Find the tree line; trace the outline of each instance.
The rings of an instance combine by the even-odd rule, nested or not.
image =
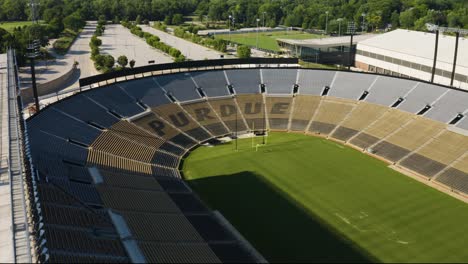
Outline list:
[[[38,4],[38,17],[50,25],[57,26],[61,20],[74,13],[85,20],[96,20],[103,14],[107,19],[116,21],[125,20],[135,21],[138,15],[143,19],[157,21],[165,21],[169,23],[180,23],[181,17],[196,13],[200,20],[221,21],[227,21],[229,17],[234,18],[233,25],[241,27],[256,26],[258,17],[261,25],[272,26],[282,25],[306,28],[325,29],[328,16],[329,27],[336,27],[339,18],[346,22],[353,21],[360,27],[363,23],[367,25],[369,30],[379,28],[383,28],[390,24],[394,27],[399,27],[415,29],[424,29],[424,24],[428,22],[446,26],[468,28],[468,1],[464,0],[228,0],[85,0],[36,0]],[[29,0],[0,0],[0,21],[9,21],[26,20],[30,18]]]

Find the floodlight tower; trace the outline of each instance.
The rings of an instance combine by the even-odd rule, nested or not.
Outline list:
[[[32,43],[28,45],[26,57],[29,58],[30,62],[31,72],[31,78],[34,97],[36,110],[37,111],[41,110],[40,109],[36,80],[35,73],[35,65],[34,61],[40,54],[40,44],[41,46],[40,40],[35,39],[37,40],[32,40]],[[36,4],[35,0],[30,0],[29,7],[30,5],[31,11],[31,20],[33,24],[37,24],[38,23],[37,16],[37,8],[38,4]]]
[[[453,63],[453,67],[451,77],[451,81],[450,86],[453,86],[454,78],[455,78],[457,61],[459,40],[460,36],[467,36],[468,34],[468,30],[466,29],[455,28],[445,27],[440,27],[436,25],[428,23],[427,22],[426,27],[428,31],[435,32],[436,34],[435,45],[435,49],[433,65],[431,80],[431,82],[434,82],[435,72],[436,72],[437,58],[438,49],[439,33],[440,32],[444,33],[445,32],[455,33],[456,35],[455,47]]]
[[[348,63],[348,70],[350,70],[352,61],[353,42],[353,38],[355,33],[356,27],[354,21],[352,21],[348,23],[348,29],[347,33],[350,34],[350,41]]]
[[[31,45],[30,43],[27,48],[28,52],[27,51],[26,57],[30,59],[31,77],[33,91],[35,103],[36,111],[40,110],[37,87],[36,83],[35,70],[35,65],[34,60],[39,56],[40,42],[39,40],[34,40]]]

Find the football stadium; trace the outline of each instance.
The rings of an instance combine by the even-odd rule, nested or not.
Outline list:
[[[367,13],[357,16],[363,32],[357,33],[355,22],[340,17],[336,9],[315,6],[323,11],[320,21],[296,22],[289,16],[300,13],[297,8],[280,7],[285,16],[279,21],[269,16],[276,4],[266,1],[253,20],[230,11],[219,16],[203,4],[222,5],[216,1],[182,1],[184,7],[172,7],[166,15],[158,5],[149,11],[127,9],[111,20],[114,9],[100,10],[99,1],[92,0],[95,15],[83,3],[74,5],[79,10],[66,16],[70,2],[30,1],[32,22],[13,21],[13,15],[0,10],[0,19],[10,24],[26,24],[0,33],[0,262],[13,263],[468,263],[468,110],[466,29],[451,27],[454,19],[432,24],[428,15],[445,14],[453,18],[455,10],[427,10],[427,32],[393,28],[376,19],[395,21],[393,13],[374,12],[371,1],[362,4]],[[63,32],[50,48],[40,34],[50,34],[55,22],[64,25]],[[260,25],[263,36],[278,42],[274,52],[257,45]],[[63,6],[63,23],[48,17],[59,11],[50,6]],[[407,22],[404,12],[413,12],[412,8],[396,11],[401,28]],[[195,26],[221,35],[196,37]],[[258,47],[242,45],[244,31]],[[288,39],[274,39],[274,32],[286,32]],[[10,0],[0,0],[1,7],[9,11]],[[456,0],[450,7],[468,10]],[[421,30],[420,22],[415,21],[410,29]],[[411,39],[411,45],[404,45],[403,39]],[[30,40],[19,40],[24,33]],[[41,59],[47,54],[54,59]]]

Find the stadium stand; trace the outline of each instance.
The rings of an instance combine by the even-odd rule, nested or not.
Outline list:
[[[126,82],[117,84],[117,86],[121,88],[124,91],[131,97],[138,101],[143,103],[149,107],[155,107],[166,104],[171,103],[171,100],[166,96],[164,91],[157,85],[153,78],[146,78],[142,79],[138,79],[131,82]]]
[[[137,102],[121,89],[117,86],[111,85],[102,89],[98,89],[87,91],[85,95],[93,101],[100,105],[117,114],[123,117],[130,117],[140,113],[144,111],[142,107],[137,104]]]
[[[243,69],[239,70],[226,70],[228,78],[229,84],[233,86],[236,94],[255,94],[260,93],[260,87],[259,87],[262,82],[259,69]]]
[[[199,124],[207,129],[212,135],[217,136],[221,136],[229,134],[228,130],[218,116],[211,107],[208,102],[195,102],[197,103],[181,104],[181,106],[186,112],[190,114],[193,119]]]
[[[329,87],[331,86],[336,75],[336,71],[311,70],[300,69],[298,75],[299,94],[306,95],[315,95],[320,96],[325,87]]]
[[[204,141],[209,139],[214,136],[209,134],[209,132],[194,119],[188,114],[177,104],[167,104],[153,109],[154,112],[163,119],[171,123],[172,126],[177,128],[198,141]]]
[[[442,134],[435,138],[415,153],[400,162],[401,165],[428,177],[432,177],[442,170],[462,155],[463,155],[468,148],[468,139],[466,136],[449,131],[444,131]]]
[[[367,91],[378,77],[374,75],[364,75],[356,76],[352,73],[342,72],[338,72],[335,77],[334,81],[331,85],[329,95],[335,97],[356,100],[358,100],[365,91]]]
[[[297,95],[294,99],[294,106],[291,115],[291,119],[290,130],[295,131],[305,131],[308,126],[318,107],[321,99],[322,98],[318,96],[302,95]]]
[[[355,106],[355,102],[350,100],[334,98],[330,97],[327,97],[322,99],[316,113],[310,126],[309,131],[310,132],[323,135],[327,135],[332,132],[335,128],[349,113]]]
[[[417,82],[415,81],[400,79],[396,79],[388,77],[378,77],[370,90],[368,97],[367,95],[366,101],[371,103],[378,104],[386,106],[392,106],[400,98],[404,98],[406,94],[412,90],[416,86]]]
[[[433,108],[429,110],[425,116],[431,119],[444,123],[448,123],[454,119],[457,115],[463,113],[468,110],[468,104],[465,102],[468,102],[468,93],[456,90],[451,90],[445,94],[438,100],[434,104]]]
[[[423,109],[428,105],[430,105],[445,93],[447,90],[442,87],[434,85],[423,83],[418,83],[415,89],[413,90],[405,97],[403,102],[397,108],[411,113],[417,113]]]
[[[383,116],[370,125],[362,131],[356,136],[350,140],[350,143],[360,148],[365,149],[375,144],[381,139],[385,138],[392,133],[403,126],[413,118],[411,114],[406,112],[394,109],[390,109],[390,110],[383,114]]]
[[[228,85],[226,78],[225,71],[210,71],[208,72],[195,72],[191,74],[197,85],[197,87],[203,90],[207,97],[219,97],[230,96],[230,93],[227,87]]]
[[[420,117],[415,119],[408,124],[396,131],[375,146],[372,147],[372,152],[389,160],[395,162],[397,162],[408,154],[426,143],[433,138],[444,129],[444,125],[440,123],[437,123],[423,117]]]
[[[243,115],[241,112],[240,108],[235,100],[236,99],[210,99],[209,102],[212,108],[230,131],[234,132],[239,131],[246,131],[247,129]]]
[[[263,83],[266,88],[266,92],[271,95],[279,94],[286,95],[293,93],[293,87],[296,83],[298,69],[285,69],[280,71],[273,69],[262,69],[261,71],[263,78]]]
[[[186,101],[196,100],[201,98],[201,95],[197,91],[196,86],[191,77],[189,73],[177,73],[179,74],[161,75],[163,76],[154,77],[154,79],[159,86],[166,92],[171,95],[177,100],[181,102]]]
[[[181,178],[178,168],[184,155],[198,145],[216,137],[235,135],[239,132],[271,130],[291,131],[323,135],[345,142],[421,175],[461,193],[468,194],[468,140],[466,134],[457,132],[453,126],[448,125],[457,115],[466,113],[468,93],[421,82],[375,75],[325,70],[254,68],[250,69],[232,69],[161,75],[120,82],[83,92],[48,106],[27,121],[28,135],[34,167],[33,173],[37,173],[37,189],[46,231],[45,236],[50,261],[91,262],[129,262],[138,259],[138,250],[146,262],[256,262],[251,252],[191,190]],[[466,129],[468,121],[464,117],[456,126]],[[427,105],[433,106],[425,115],[416,115]],[[404,98],[399,105],[393,106],[399,98]],[[263,94],[261,84],[266,86]]]
[[[256,94],[248,95],[243,94],[236,96],[236,100],[239,107],[244,117],[248,127],[252,130],[265,130],[267,127],[267,118],[266,114],[265,109],[264,99],[262,94]]]
[[[293,101],[293,97],[279,97],[269,96],[265,98],[266,102],[266,107],[268,110],[269,128],[273,130],[288,130],[289,119]]]
[[[350,114],[340,125],[334,132],[331,137],[342,141],[346,141],[355,135],[375,121],[387,111],[387,108],[379,105],[371,104],[364,102],[360,102]]]

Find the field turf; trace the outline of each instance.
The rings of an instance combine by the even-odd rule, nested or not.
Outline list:
[[[375,262],[468,262],[468,205],[447,195],[388,168],[386,164],[348,147],[323,139],[296,134],[272,133],[267,139],[267,145],[258,148],[258,153],[252,146],[252,139],[239,140],[239,150],[235,152],[233,143],[212,147],[201,147],[192,152],[183,165],[184,175],[190,185],[212,209],[220,211],[269,262],[328,262],[332,261]],[[256,138],[254,144],[261,143],[261,138]]]
[[[4,28],[6,30],[10,32],[13,32],[13,29],[17,27],[22,27],[26,25],[30,25],[33,23],[29,21],[17,21],[15,22],[0,22],[0,28]]]
[[[264,49],[275,51],[279,51],[280,49],[276,39],[312,39],[322,37],[318,35],[306,33],[296,32],[288,32],[284,31],[274,32],[262,32],[260,31],[258,35],[258,44],[259,48]],[[230,34],[216,35],[217,38],[221,38],[227,40],[231,39],[231,41],[237,43],[255,47],[257,43],[257,33],[247,33],[243,34],[231,34],[230,38],[229,35]]]

